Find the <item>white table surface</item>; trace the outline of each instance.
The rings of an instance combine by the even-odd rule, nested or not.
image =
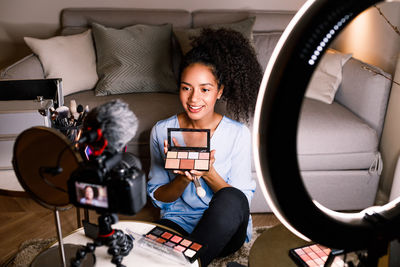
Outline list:
[[[129,255],[123,258],[122,264],[129,266],[143,266],[147,267],[158,266],[172,267],[175,266],[200,266],[197,260],[191,264],[189,262],[185,265],[180,264],[155,253],[151,250],[143,248],[138,245],[134,241],[134,246]],[[139,221],[121,221],[112,225],[112,228],[121,230],[127,233],[126,228],[138,234],[145,234],[157,225],[156,224]],[[93,240],[85,236],[83,228],[80,228],[63,238],[64,244],[68,243],[73,244],[85,245],[89,242],[93,242]],[[112,256],[107,253],[108,247],[104,246],[96,248],[95,252],[96,258],[96,266],[111,266],[115,267],[115,265],[111,263]]]

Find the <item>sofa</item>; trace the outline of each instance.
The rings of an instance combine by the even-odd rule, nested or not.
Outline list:
[[[311,196],[323,205],[333,210],[359,210],[373,205],[377,191],[382,163],[378,149],[391,85],[388,74],[377,68],[347,55],[345,60],[341,57],[339,72],[341,76],[331,97],[331,104],[309,96],[304,99],[298,131],[298,159],[304,182]],[[199,10],[193,11],[160,9],[72,8],[62,10],[61,19],[60,35],[69,36],[84,32],[95,23],[107,27],[118,29],[138,24],[151,25],[161,25],[168,23],[172,25],[171,40],[171,57],[170,70],[177,79],[177,69],[184,47],[177,37],[178,32],[213,25],[225,26],[252,18],[250,38],[263,69],[265,69],[272,52],[283,31],[294,15],[295,12],[254,10]],[[93,82],[91,86],[64,96],[65,105],[73,99],[79,104],[93,107],[116,98],[126,101],[139,120],[139,126],[136,136],[128,143],[128,150],[139,157],[146,172],[149,168],[149,137],[152,126],[159,120],[182,111],[175,87],[160,91],[118,92],[101,94],[93,88],[97,86]],[[36,53],[32,53],[14,64],[3,69],[0,74],[0,79],[42,79],[47,77],[44,63]],[[271,211],[262,194],[253,165],[253,176],[257,181],[257,187],[251,206],[251,213]],[[218,112],[226,113],[224,103],[218,103],[216,108]],[[317,88],[317,92],[322,86],[318,79],[313,83]],[[102,74],[98,75],[99,81],[107,68],[101,67]],[[97,49],[96,65],[101,59]],[[95,43],[95,48],[99,49],[101,44]],[[252,129],[252,120],[247,124]],[[160,70],[157,75],[163,75]],[[98,73],[101,68],[97,65]]]

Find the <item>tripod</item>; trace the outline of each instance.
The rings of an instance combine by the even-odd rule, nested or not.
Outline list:
[[[75,258],[71,260],[71,267],[79,267],[82,261],[88,253],[94,253],[96,247],[105,245],[109,247],[108,252],[112,257],[111,262],[118,267],[126,267],[121,263],[124,256],[127,256],[133,247],[133,240],[130,236],[123,233],[123,231],[116,229],[112,229],[111,225],[117,222],[117,215],[111,214],[106,213],[99,216],[98,220],[99,230],[97,238],[95,239],[93,243],[89,243],[83,248],[77,251]]]

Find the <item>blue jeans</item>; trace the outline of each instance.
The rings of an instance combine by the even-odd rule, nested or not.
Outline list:
[[[206,266],[214,259],[218,257],[223,257],[235,252],[242,246],[246,239],[247,227],[250,213],[247,198],[241,191],[233,187],[226,187],[215,193],[209,204],[209,208],[205,212],[197,225],[190,235],[179,225],[167,219],[160,219],[156,223],[166,226],[175,230],[183,235],[188,236],[192,238],[200,243],[208,246],[207,250],[200,256],[201,266]]]

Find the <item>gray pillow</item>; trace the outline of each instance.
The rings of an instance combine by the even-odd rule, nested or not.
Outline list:
[[[97,69],[99,80],[95,89],[96,96],[115,94],[146,92],[177,92],[177,83],[172,71],[171,58],[171,46],[172,24],[166,24],[157,26],[153,25],[145,25],[139,24],[126,27],[122,29],[109,28],[93,22],[92,28],[96,50],[97,62]]]
[[[252,31],[256,18],[257,17],[250,17],[238,22],[222,24],[216,24],[205,26],[212,29],[216,29],[225,28],[237,31],[241,33],[252,42]],[[185,54],[192,48],[190,36],[191,37],[200,35],[201,31],[202,31],[203,27],[198,28],[190,29],[172,29],[180,45],[183,54]]]
[[[259,62],[262,67],[263,72],[264,72],[271,56],[275,47],[279,40],[282,34],[282,32],[271,32],[269,33],[254,33],[254,45],[257,56]]]

